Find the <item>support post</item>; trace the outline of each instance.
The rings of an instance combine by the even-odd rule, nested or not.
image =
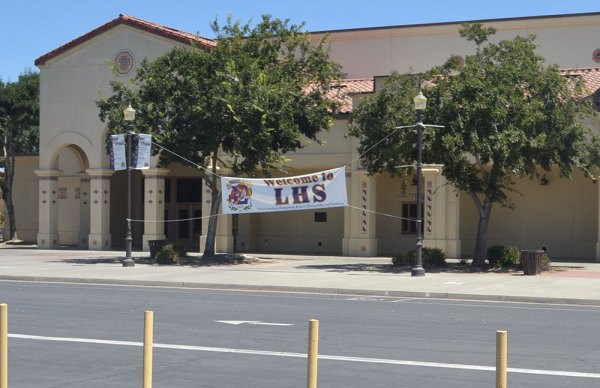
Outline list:
[[[7,304],[2,303],[4,304],[0,304],[0,388],[8,388],[8,309]]]
[[[308,356],[307,384],[307,388],[317,388],[318,357],[318,347],[319,325],[319,321],[312,318],[309,322]]]
[[[132,158],[132,129],[131,131],[132,122],[128,120],[129,129],[127,133],[127,157],[126,161],[127,183],[127,225],[125,241],[126,251],[126,256],[122,263],[123,267],[131,267],[135,266],[135,262],[132,257],[132,244],[131,221],[132,198],[131,197],[131,180]]]
[[[143,388],[152,388],[153,348],[153,311],[146,311],[144,318],[144,329],[143,362]]]
[[[417,178],[416,210],[417,214],[416,237],[417,238],[415,250],[415,265],[411,272],[411,276],[425,276],[425,271],[422,265],[423,232],[423,218],[422,214],[423,194],[422,157],[423,126],[423,116],[424,112],[423,109],[418,109],[417,112],[417,124],[416,124],[418,133],[417,154],[416,176]]]
[[[497,331],[496,334],[496,388],[507,388],[507,331]]]

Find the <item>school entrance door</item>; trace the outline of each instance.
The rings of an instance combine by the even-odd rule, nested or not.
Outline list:
[[[202,224],[202,180],[199,178],[184,178],[170,178],[165,180],[165,232],[168,241],[182,244],[191,250],[197,250],[199,247]]]
[[[196,248],[198,247],[201,233],[201,226],[202,224],[201,219],[202,213],[201,206],[193,205],[187,206],[178,206],[177,213],[177,232],[176,241],[186,246]]]

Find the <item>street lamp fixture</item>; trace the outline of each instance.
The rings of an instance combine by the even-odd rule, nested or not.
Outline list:
[[[131,107],[131,103],[123,112],[127,128],[127,156],[126,160],[127,182],[127,227],[125,241],[125,247],[126,249],[125,258],[122,263],[123,267],[135,267],[135,262],[132,256],[132,244],[131,221],[131,210],[132,206],[131,189],[132,146],[133,125],[135,118],[136,110]]]
[[[422,173],[422,153],[423,131],[424,127],[423,120],[424,112],[426,108],[427,99],[420,90],[419,93],[414,99],[414,105],[417,116],[417,124],[416,122],[418,140],[417,141],[417,169],[416,173],[417,183],[416,204],[417,220],[416,235],[417,239],[415,249],[415,265],[411,272],[411,276],[425,276],[425,271],[422,265],[422,250],[423,246],[422,227],[423,223],[422,210],[422,194],[423,190]]]

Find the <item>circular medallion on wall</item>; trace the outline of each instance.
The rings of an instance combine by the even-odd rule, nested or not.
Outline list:
[[[114,64],[116,71],[119,76],[125,76],[129,75],[133,71],[135,64],[135,60],[133,54],[128,49],[123,49],[118,52],[114,60]]]
[[[600,49],[596,49],[593,53],[593,60],[598,63],[600,63]]]

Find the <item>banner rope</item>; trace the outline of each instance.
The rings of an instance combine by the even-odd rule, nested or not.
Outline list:
[[[145,222],[152,223],[173,222],[177,222],[198,220],[207,219],[213,217],[232,215],[236,215],[238,214],[233,214],[217,213],[219,214],[198,217],[181,219],[165,220],[154,220],[132,219],[126,219],[127,221],[132,222]],[[384,213],[362,208],[350,205],[346,205],[345,207],[358,210],[363,211],[374,214],[401,220],[405,220],[413,222],[421,222],[414,219],[402,217],[394,215],[388,213]],[[256,212],[252,214],[257,214]]]
[[[151,143],[171,154],[204,171],[219,178],[223,178],[223,176],[215,173],[209,169],[196,163],[169,149],[157,143],[151,139]],[[126,219],[127,222],[145,222],[152,223],[175,222],[180,222],[207,219],[212,217],[216,217],[227,214],[221,213],[217,213],[219,214],[198,217],[181,219],[163,220],[150,220]],[[384,137],[348,163],[342,166],[344,168],[351,166],[356,161],[401,129],[415,126],[413,125],[407,126],[396,127],[395,130]],[[375,211],[350,205],[346,205],[345,207],[387,217],[419,223],[423,221],[413,219]],[[411,165],[406,165],[406,167],[413,166]]]

